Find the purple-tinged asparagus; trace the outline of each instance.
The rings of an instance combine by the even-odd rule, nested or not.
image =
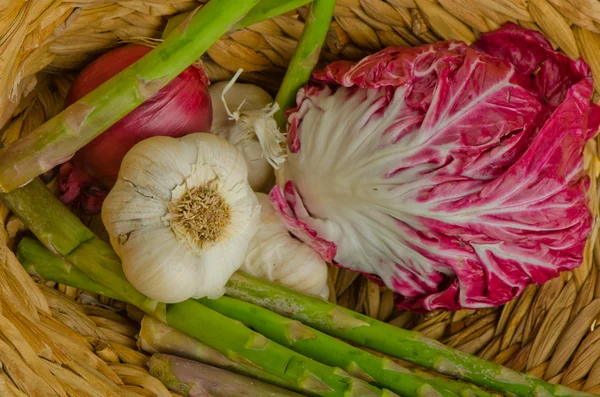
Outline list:
[[[141,328],[138,337],[138,347],[143,350],[151,354],[164,354],[175,355],[179,357],[200,362],[212,366],[253,378],[288,389],[299,391],[292,383],[285,381],[255,367],[232,361],[214,349],[146,314],[141,322]]]
[[[301,397],[300,394],[266,383],[231,372],[194,361],[174,356],[161,354],[154,354],[148,364],[151,375],[157,378],[170,390],[187,397]]]

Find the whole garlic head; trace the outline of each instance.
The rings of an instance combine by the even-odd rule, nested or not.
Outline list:
[[[191,298],[217,298],[223,295],[225,283],[242,264],[250,241],[256,232],[260,217],[260,205],[247,180],[246,164],[242,153],[222,138],[206,133],[195,133],[181,138],[153,137],[140,142],[129,151],[123,160],[117,182],[104,201],[102,212],[102,218],[114,249],[121,258],[125,275],[136,289],[153,299],[167,303],[175,303]]]
[[[276,282],[298,291],[319,296],[325,299],[329,298],[328,275],[328,269],[326,263],[317,252],[303,242],[292,237],[278,217],[267,195],[262,193],[256,194],[261,207],[260,226],[251,241],[243,264],[239,270],[253,276]]]

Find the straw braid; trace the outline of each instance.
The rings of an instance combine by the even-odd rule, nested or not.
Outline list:
[[[600,334],[594,323],[600,323],[600,251],[596,224],[582,267],[542,286],[530,286],[522,296],[502,308],[473,311],[436,312],[423,316],[394,310],[392,291],[378,287],[362,276],[337,268],[330,268],[331,299],[343,305],[402,327],[413,328],[454,347],[570,387],[600,393]],[[205,1],[165,0],[14,0],[0,7],[0,109],[0,143],[6,144],[27,133],[60,110],[74,72],[100,53],[126,42],[157,44],[168,16],[193,9]],[[0,301],[2,305],[0,328],[0,351],[12,351],[11,357],[15,357],[10,378],[0,369],[0,395],[5,389],[18,396],[14,384],[22,375],[35,376],[30,388],[52,382],[40,365],[56,376],[65,391],[78,385],[93,394],[94,387],[78,373],[64,378],[64,363],[73,353],[65,345],[71,342],[83,357],[101,357],[109,366],[92,361],[88,364],[100,365],[108,388],[120,387],[122,395],[145,395],[138,387],[159,387],[137,369],[110,364],[120,361],[142,365],[146,357],[133,349],[132,328],[109,313],[88,305],[85,315],[71,303],[66,305],[64,296],[82,299],[81,291],[65,286],[55,286],[63,295],[35,286],[14,257],[12,239],[23,230],[22,224],[0,205]],[[339,0],[322,60],[357,59],[386,46],[416,45],[448,38],[473,42],[481,32],[491,31],[509,20],[543,32],[554,44],[571,57],[584,57],[595,75],[596,90],[600,92],[600,0]],[[297,11],[230,34],[214,45],[202,61],[213,81],[228,79],[240,68],[245,69],[244,78],[272,89],[276,88],[302,30],[306,7]],[[596,141],[587,146],[586,167],[592,178],[590,194],[592,212],[598,218],[597,181],[600,170]],[[15,355],[18,343],[6,344],[12,323],[23,320],[32,329],[16,326],[23,340],[42,358],[25,362],[23,356]],[[94,217],[89,225],[98,233],[104,233],[100,221]],[[68,337],[57,341],[50,339],[66,329],[71,330]],[[137,380],[134,384],[121,385],[119,380]],[[20,319],[4,320],[12,314]],[[101,297],[101,303],[115,303]],[[37,341],[35,335],[45,335]],[[9,364],[3,362],[6,373]]]
[[[136,350],[135,334],[139,331],[139,324],[98,306],[85,305],[80,302],[95,302],[95,296],[88,294],[82,296],[80,291],[72,297],[78,299],[79,304],[54,288],[52,283],[36,284],[7,247],[8,235],[4,222],[0,222],[0,329],[0,396],[60,396],[137,397],[150,395],[164,397],[172,396],[161,382],[150,376],[145,368],[148,357]]]

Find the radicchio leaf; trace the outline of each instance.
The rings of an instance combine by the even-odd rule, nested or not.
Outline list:
[[[583,152],[587,141],[599,130],[600,108],[591,103],[592,81],[588,65],[555,52],[542,35],[510,23],[495,32],[484,34],[472,48],[461,42],[443,42],[411,48],[387,48],[356,63],[345,61],[335,62],[313,75],[313,81],[298,92],[297,107],[288,113],[288,158],[270,198],[290,232],[317,250],[326,260],[379,278],[396,293],[399,308],[417,310],[480,308],[501,305],[519,295],[527,285],[546,281],[580,265],[592,221],[586,196],[590,181],[583,169]]]

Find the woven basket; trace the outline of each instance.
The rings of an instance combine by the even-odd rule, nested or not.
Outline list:
[[[148,357],[135,349],[140,317],[137,312],[121,303],[61,285],[32,279],[18,262],[12,251],[26,228],[0,202],[0,396],[172,396],[160,382],[149,376],[144,366]],[[600,321],[600,261],[596,226],[590,237],[582,266],[541,286],[531,286],[518,298],[501,308],[447,312],[440,311],[422,315],[394,310],[392,293],[357,274],[337,268],[330,268],[331,298],[342,305],[403,327],[417,330],[448,345],[556,383],[600,394],[600,332],[593,330]],[[193,9],[203,2],[184,0],[12,0],[0,3],[0,129],[0,146],[25,135],[63,109],[63,100],[75,72],[100,53],[128,42],[157,44],[169,16]],[[453,38],[472,44],[480,32],[491,31],[509,20],[544,33],[556,47],[573,58],[584,57],[594,73],[596,90],[600,91],[600,0],[339,0],[322,57],[323,61],[338,59],[358,59],[383,47],[415,45]],[[230,34],[214,44],[202,61],[213,81],[229,79],[239,68],[245,69],[241,78],[275,91],[301,34],[306,7]],[[588,144],[585,166],[592,178],[590,193],[593,216],[598,217],[597,180],[600,170],[595,139]],[[101,235],[105,234],[99,218],[90,218],[88,226]]]

